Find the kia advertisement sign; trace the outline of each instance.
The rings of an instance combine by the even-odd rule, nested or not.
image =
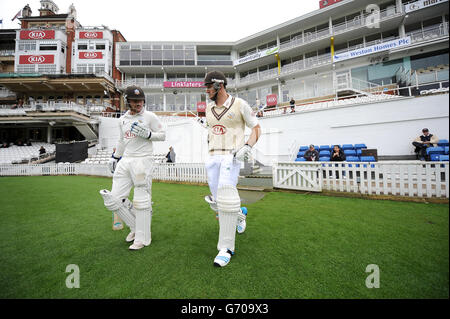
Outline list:
[[[103,39],[103,32],[101,31],[86,31],[84,32],[80,32],[79,34],[79,38],[82,39]]]
[[[51,39],[55,39],[55,30],[28,30],[24,31],[20,31],[20,39],[23,40],[32,40]]]
[[[79,52],[79,59],[102,59],[103,57],[103,56],[102,52]]]
[[[320,9],[327,7],[334,4],[343,1],[341,0],[320,0],[319,5],[320,5]]]
[[[191,82],[187,81],[164,81],[163,86],[164,84],[164,88],[204,88],[204,82],[200,81],[195,81]]]
[[[277,104],[277,96],[276,94],[266,95],[266,100],[267,106],[276,106]]]
[[[54,60],[55,60],[53,55],[21,55],[19,58],[19,64],[55,64]]]
[[[206,106],[207,106],[206,102],[197,102],[197,112],[206,112]]]

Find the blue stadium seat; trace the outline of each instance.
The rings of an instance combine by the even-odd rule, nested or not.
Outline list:
[[[444,156],[440,154],[431,154],[430,156],[430,160],[433,161],[440,161],[440,156]]]
[[[344,151],[347,150],[354,150],[354,146],[351,144],[344,144],[343,143],[342,148]]]
[[[344,154],[347,156],[357,156],[357,154],[355,150],[346,149],[345,151],[344,149]]]
[[[360,161],[359,157],[355,156],[347,156],[346,159],[347,162],[358,162]]]
[[[361,156],[362,154],[362,150],[360,149],[356,149],[356,154],[357,156]]]
[[[301,146],[299,150],[300,153],[302,151],[306,151],[310,148],[307,146]]]
[[[305,152],[303,151],[300,152],[299,153],[298,151],[297,158],[302,157],[304,156]]]
[[[449,155],[449,146],[445,146],[447,147],[444,147],[444,151],[445,155]]]
[[[365,149],[367,148],[366,144],[362,143],[360,144],[355,144],[354,147],[356,150],[361,149]]]
[[[320,150],[319,155],[319,157],[329,157],[330,159],[331,155],[331,152],[328,150]]]
[[[324,157],[320,157],[319,160],[321,162],[326,162],[330,161],[330,157],[328,156],[322,156]]]
[[[297,157],[295,161],[297,162],[301,162],[306,161],[306,159],[302,157],[298,158]]]
[[[427,151],[427,155],[431,155],[435,154],[444,155],[445,150],[444,149],[443,147],[429,147],[428,149],[427,147],[426,153]]]
[[[331,151],[332,147],[331,149],[329,145],[320,145],[319,149],[321,151],[319,152],[326,151]]]
[[[360,158],[361,162],[375,162],[375,157],[373,156],[361,156]]]
[[[439,160],[442,161],[449,161],[449,155],[439,155]]]
[[[437,146],[443,147],[447,146],[448,148],[449,144],[449,141],[445,139],[440,139],[442,140],[439,140],[437,144],[439,145]]]

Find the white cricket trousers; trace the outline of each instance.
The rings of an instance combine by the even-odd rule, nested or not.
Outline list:
[[[217,201],[218,189],[228,186],[234,189],[235,196],[232,196],[231,200],[235,205],[240,207],[240,199],[236,188],[238,181],[241,163],[235,159],[231,153],[226,155],[211,155],[207,160],[205,165],[207,173],[208,182],[211,193],[215,201]],[[219,238],[217,246],[218,250],[225,248],[234,251],[235,247],[235,238],[237,218],[238,210],[224,213],[219,210]]]

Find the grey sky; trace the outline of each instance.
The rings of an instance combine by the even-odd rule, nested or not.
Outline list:
[[[84,26],[94,26],[105,25],[112,29],[120,30],[128,41],[236,41],[279,24],[313,11],[319,9],[319,0],[235,0],[215,1],[193,0],[158,0],[154,1],[132,0],[53,0],[59,8],[59,14],[68,12],[69,5],[73,3],[77,11],[77,19]],[[11,22],[12,17],[28,3],[33,11],[33,16],[39,15],[40,0],[0,0],[0,19],[3,19],[2,29],[13,28],[19,28],[18,20]]]

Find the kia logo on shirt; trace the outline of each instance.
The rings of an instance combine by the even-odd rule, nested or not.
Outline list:
[[[23,55],[19,57],[19,64],[53,64],[54,62],[54,56],[52,55]]]
[[[221,125],[216,125],[212,127],[212,130],[213,134],[218,135],[224,135],[227,131],[226,127],[225,127]]]
[[[79,54],[79,58],[82,59],[102,59],[103,57],[102,52],[80,52]]]

